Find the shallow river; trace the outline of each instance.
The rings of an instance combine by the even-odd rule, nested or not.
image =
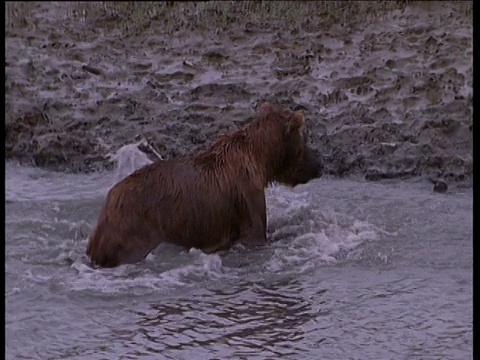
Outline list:
[[[120,165],[116,172],[76,175],[53,173],[8,163],[6,169],[6,359],[379,359],[472,359],[472,188],[454,187],[444,195],[432,192],[431,184],[423,180],[374,183],[352,180],[320,179],[294,189],[271,187],[267,193],[270,245],[260,250],[252,251],[238,246],[226,255],[206,255],[195,249],[189,251],[173,246],[160,246],[144,262],[111,269],[91,269],[84,254],[89,232],[95,224],[102,202],[111,184],[146,160],[130,150],[119,155]]]

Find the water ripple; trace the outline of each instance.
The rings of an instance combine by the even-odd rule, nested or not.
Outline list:
[[[184,298],[150,304],[149,311],[135,313],[140,318],[136,323],[136,329],[131,331],[132,336],[137,331],[144,335],[137,345],[146,346],[169,358],[178,358],[179,354],[194,353],[195,349],[207,349],[212,354],[237,357],[264,358],[298,354],[305,350],[303,343],[305,332],[302,327],[318,316],[318,312],[313,310],[309,301],[301,295],[302,285],[298,280],[286,279],[272,283],[258,282],[253,285],[245,283],[237,284],[235,289],[218,289],[195,295],[194,299]],[[318,289],[316,295],[318,301],[326,290]]]
[[[224,256],[161,244],[145,261],[112,269],[93,269],[85,255],[87,237],[94,224],[105,193],[103,186],[113,180],[115,173],[104,174],[97,189],[97,177],[37,173],[33,170],[9,168],[7,180],[6,225],[6,288],[6,358],[11,359],[198,359],[291,359],[436,358],[467,359],[472,350],[472,250],[471,191],[436,195],[420,183],[370,183],[325,179],[291,190],[276,186],[267,191],[269,245],[254,251],[238,245]]]

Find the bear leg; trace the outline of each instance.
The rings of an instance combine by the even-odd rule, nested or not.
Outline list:
[[[266,211],[265,194],[263,189],[253,191],[245,197],[248,212],[247,221],[245,221],[241,228],[241,242],[246,245],[263,245],[267,243],[266,234]]]

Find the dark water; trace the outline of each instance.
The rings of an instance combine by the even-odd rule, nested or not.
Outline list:
[[[238,246],[225,256],[207,255],[195,249],[188,251],[172,246],[161,246],[142,263],[111,269],[91,270],[84,255],[88,233],[95,224],[99,209],[109,187],[118,179],[146,160],[130,147],[119,153],[121,166],[116,172],[90,175],[57,174],[7,163],[6,172],[6,359],[278,359],[472,359],[472,189],[455,187],[445,194],[432,193],[431,183],[422,180],[406,182],[370,183],[364,181],[321,179],[292,190],[277,186],[268,190],[269,236],[276,241],[264,249],[254,252]]]

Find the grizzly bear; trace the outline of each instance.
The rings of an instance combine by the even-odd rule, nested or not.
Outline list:
[[[271,182],[278,182],[293,187],[321,176],[322,164],[306,144],[304,115],[300,112],[296,112],[268,103],[263,103],[251,122],[231,134],[224,135],[207,149],[200,153],[171,160],[161,160],[142,167],[118,183],[109,191],[95,229],[89,240],[86,252],[95,266],[110,267],[140,261],[161,243],[168,242],[189,248],[194,247],[209,253],[227,249],[237,241],[247,244],[266,244],[266,214],[265,189]]]

